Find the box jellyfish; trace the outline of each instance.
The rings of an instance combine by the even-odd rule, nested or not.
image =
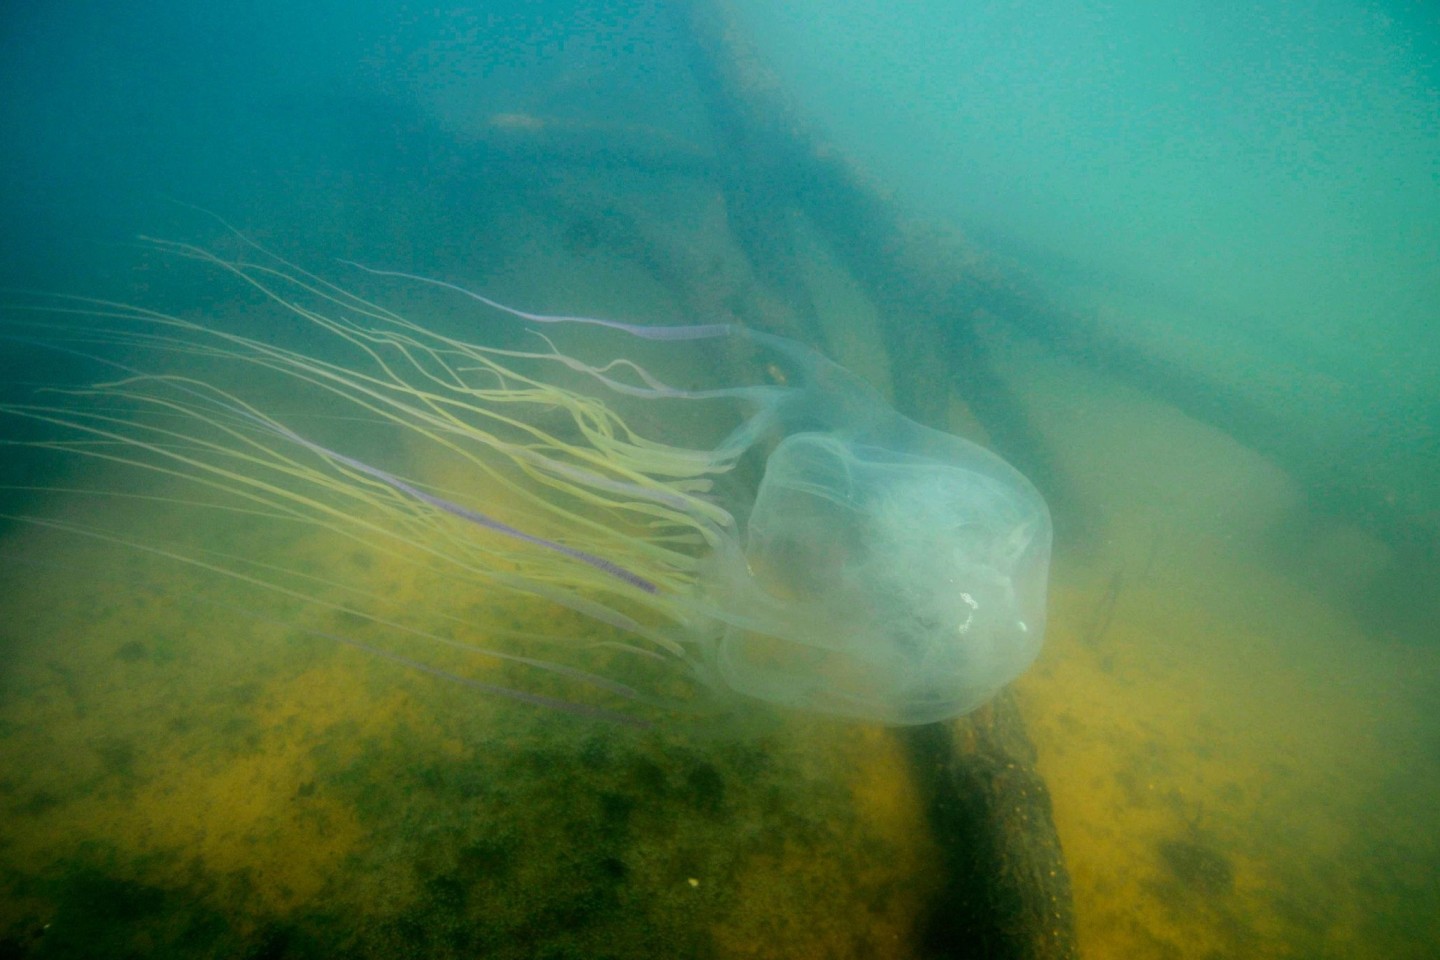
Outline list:
[[[792,708],[894,724],[921,724],[972,711],[1023,671],[1039,652],[1052,530],[1045,501],[1021,474],[981,446],[910,422],[849,372],[800,344],[728,323],[664,327],[522,312],[447,283],[349,265],[356,283],[386,290],[363,298],[251,246],[238,262],[184,244],[159,244],[164,251],[233,282],[242,309],[265,318],[265,331],[107,302],[52,298],[12,310],[9,337],[88,358],[110,371],[95,387],[4,408],[59,432],[45,446],[149,470],[208,495],[188,500],[318,527],[443,575],[458,590],[481,583],[544,598],[609,626],[618,646],[686,676],[730,702],[753,698]],[[482,651],[599,686],[613,694],[646,698],[616,678],[588,674],[555,658]],[[495,692],[585,712],[580,705],[498,685]],[[176,557],[252,580],[233,560]],[[408,304],[436,319],[423,325],[380,302]]]

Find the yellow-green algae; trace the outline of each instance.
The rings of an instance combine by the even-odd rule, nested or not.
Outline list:
[[[500,957],[909,956],[915,922],[935,887],[935,863],[901,753],[883,728],[809,718],[698,738],[693,726],[641,732],[491,698],[300,632],[282,621],[361,636],[374,626],[340,612],[249,594],[242,584],[119,547],[25,527],[6,534],[4,578],[12,612],[3,632],[7,664],[0,708],[0,755],[6,811],[0,831],[0,936],[41,956],[489,956]],[[318,564],[394,603],[553,632],[587,629],[579,616],[554,621],[542,603],[513,595],[438,597],[407,567],[357,555],[317,535],[273,540],[253,525],[216,524],[206,535],[216,547],[293,564]],[[153,508],[135,507],[127,525],[160,537],[170,520]],[[215,601],[264,610],[269,620],[248,617]]]
[[[1343,519],[1321,516],[1290,478],[1263,457],[1160,403],[1018,348],[1005,360],[1071,477],[1080,478],[1092,544],[1058,562],[1046,654],[1018,686],[1071,871],[1082,956],[1151,960],[1174,958],[1428,958],[1440,940],[1440,835],[1440,730],[1434,711],[1440,649],[1388,640],[1354,617],[1348,602],[1353,583],[1373,573],[1386,548]],[[1276,533],[1301,522],[1312,532],[1303,551],[1285,543]],[[1120,587],[1106,626],[1106,594]]]
[[[483,698],[276,623],[356,631],[362,620],[247,593],[238,584],[33,528],[4,533],[6,610],[0,704],[0,938],[48,955],[426,955],[533,952],[544,930],[556,955],[914,956],[913,924],[938,885],[931,848],[902,757],[880,728],[794,717],[730,738],[616,730]],[[1080,489],[1091,541],[1058,557],[1047,651],[1018,686],[1071,870],[1083,956],[1107,958],[1324,957],[1427,958],[1439,937],[1440,732],[1433,717],[1440,666],[1433,648],[1391,644],[1348,615],[1343,589],[1384,553],[1356,527],[1312,516],[1294,485],[1270,464],[1171,408],[1003,341],[992,354]],[[390,602],[437,601],[412,570],[287,532],[233,528],[213,530],[216,545],[288,563],[324,565]],[[561,631],[577,626],[514,596],[441,597],[448,610],[501,627]],[[1319,529],[1305,556],[1277,557],[1267,533],[1299,516]],[[130,529],[163,538],[175,519],[162,511],[134,511]],[[212,592],[275,618],[256,621],[192,598]],[[1103,636],[1095,637],[1098,615],[1118,573],[1121,588]],[[78,523],[93,506],[60,497],[52,502]],[[546,248],[527,248],[522,261],[540,264]]]

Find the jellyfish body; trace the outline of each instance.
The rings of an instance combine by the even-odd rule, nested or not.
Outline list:
[[[1045,502],[1026,479],[992,452],[905,419],[850,373],[797,343],[730,324],[660,327],[523,313],[456,287],[405,275],[364,272],[444,299],[477,329],[488,322],[510,346],[478,343],[480,336],[444,334],[267,255],[226,262],[194,246],[162,244],[171,253],[241,281],[254,303],[287,319],[312,344],[303,348],[147,309],[77,298],[30,305],[12,323],[64,350],[94,355],[96,340],[125,347],[126,360],[102,359],[116,377],[62,399],[8,405],[4,412],[56,427],[50,446],[158,472],[223,496],[225,506],[317,526],[438,570],[459,584],[484,581],[562,604],[629,636],[633,651],[668,660],[709,687],[791,707],[896,724],[925,723],[973,710],[1026,668],[1042,644],[1051,529]],[[288,415],[274,399],[299,394],[328,415]],[[66,313],[86,316],[84,327],[56,323]]]

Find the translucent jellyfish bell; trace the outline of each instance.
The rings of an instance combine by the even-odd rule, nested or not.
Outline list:
[[[65,402],[11,404],[3,412],[47,423],[64,434],[46,445],[179,477],[274,516],[338,533],[463,585],[482,582],[544,597],[624,633],[628,650],[663,660],[705,686],[796,708],[898,724],[925,723],[971,711],[1026,669],[1042,643],[1051,530],[1047,508],[1032,484],[999,458],[969,441],[920,426],[898,414],[857,378],[800,344],[728,324],[664,327],[524,313],[448,284],[382,271],[365,272],[470,313],[473,329],[503,319],[512,345],[504,348],[437,331],[274,258],[233,263],[186,245],[161,246],[240,280],[301,334],[304,348],[146,309],[72,298],[29,310],[88,315],[93,325],[75,342],[124,344],[129,360],[100,359],[121,376]],[[619,682],[542,658],[478,650],[599,687],[608,694],[654,700]],[[287,413],[268,404],[279,394],[295,409],[324,409],[324,417]],[[566,707],[547,696],[476,684],[521,699]],[[373,622],[454,646],[446,637],[374,618]]]
[[[1046,508],[1030,486],[987,452],[956,438],[935,436],[894,415],[877,428],[888,447],[836,434],[804,433],[789,435],[771,453],[745,533],[748,583],[731,584],[729,593],[748,602],[730,606],[764,610],[760,623],[730,616],[717,648],[716,667],[730,686],[756,697],[804,708],[902,724],[925,723],[972,710],[1024,670],[1038,652],[1044,624],[1044,600],[1050,533]]]
[[[716,548],[696,593],[717,625],[705,646],[708,662],[725,686],[758,698],[804,709],[900,724],[924,723],[969,712],[1021,673],[1037,655],[1043,637],[1051,526],[1045,502],[1026,479],[996,456],[967,440],[923,427],[896,413],[865,385],[826,359],[785,340],[758,334],[735,332],[784,356],[792,373],[748,427],[769,420],[756,445],[764,451],[763,473],[740,507],[745,521],[732,541]]]

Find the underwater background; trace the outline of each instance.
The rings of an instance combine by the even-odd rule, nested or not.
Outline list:
[[[1324,2],[1217,9],[1203,4],[785,2],[500,3],[439,9],[392,3],[43,3],[0,13],[0,302],[0,404],[97,379],[94,366],[15,332],[12,304],[38,289],[174,310],[263,339],[297,335],[219,278],[177,277],[137,234],[233,250],[206,210],[287,259],[345,285],[343,260],[449,280],[526,309],[661,324],[731,320],[806,342],[860,375],[909,416],[993,446],[1047,495],[1057,532],[1045,648],[1014,689],[1049,790],[1073,888],[1080,955],[1099,957],[1432,957],[1440,940],[1440,379],[1440,21],[1423,4]],[[0,956],[912,957],[986,955],[980,944],[937,943],[924,934],[945,879],[910,761],[888,727],[760,708],[753,723],[629,729],[485,695],[327,638],[392,643],[374,617],[559,637],[589,635],[582,617],[501,589],[458,594],[403,557],[372,555],[335,536],[176,507],[182,485],[157,479],[106,499],[83,493],[137,481],[37,446],[45,426],[6,416],[0,431]],[[325,578],[290,597],[134,547],[204,548]],[[813,157],[838,157],[926,256],[897,260],[888,234],[827,194]],[[507,330],[418,296],[389,305],[459,336],[505,339]],[[750,85],[707,72],[696,36],[720,37]],[[439,665],[517,687],[543,683],[525,672],[448,658]],[[756,133],[746,111],[779,102],[786,122]],[[82,537],[17,517],[50,518],[115,538]]]

